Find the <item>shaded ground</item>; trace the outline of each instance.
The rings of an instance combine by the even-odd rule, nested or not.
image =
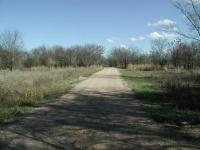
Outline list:
[[[92,76],[88,79],[79,84],[67,94],[61,97],[54,103],[48,104],[43,107],[36,108],[34,112],[19,117],[13,122],[1,125],[0,134],[0,149],[6,150],[9,149],[18,149],[22,150],[29,149],[70,149],[68,150],[75,149],[79,150],[86,149],[105,149],[122,150],[120,149],[141,150],[146,149],[150,150],[161,149],[159,150],[182,149],[200,149],[200,144],[199,129],[192,126],[179,128],[175,126],[167,124],[158,124],[146,116],[148,116],[142,109],[143,103],[135,99],[133,94],[124,81],[120,78],[120,74],[116,68],[107,68]]]

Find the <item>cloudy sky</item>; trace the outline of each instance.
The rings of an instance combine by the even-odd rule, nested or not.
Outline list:
[[[185,24],[183,17],[173,5],[171,0],[0,0],[0,31],[11,29],[18,29],[22,34],[26,48],[29,49],[44,44],[50,46],[55,44],[62,45],[67,47],[75,44],[96,43],[104,45],[108,50],[112,47],[119,46],[125,47],[130,46],[137,46],[143,51],[150,51],[150,40],[159,38],[170,39],[176,38],[176,34],[164,32],[163,28],[174,31],[178,30],[177,25],[181,28],[185,29]]]

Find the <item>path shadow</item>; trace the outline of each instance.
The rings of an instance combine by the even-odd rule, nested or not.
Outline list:
[[[8,144],[2,144],[0,141],[0,149],[45,149],[101,149],[128,149],[132,150],[137,149],[147,149],[151,150],[160,149],[160,150],[173,148],[200,149],[200,138],[189,134],[181,129],[170,126],[166,126],[156,123],[148,117],[146,113],[142,109],[143,102],[134,98],[134,95],[124,91],[112,92],[93,92],[88,91],[86,92],[72,92],[59,98],[55,103],[48,104],[34,112],[21,116],[14,122],[2,125],[0,140],[3,139]]]

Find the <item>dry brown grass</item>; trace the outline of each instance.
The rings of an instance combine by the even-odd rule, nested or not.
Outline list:
[[[103,68],[92,65],[91,67],[79,67],[75,68],[71,67],[65,68],[48,68],[44,67],[34,68],[22,71],[10,71],[6,70],[0,71],[0,108],[0,119],[7,115],[12,108],[16,108],[13,110],[20,110],[21,107],[26,106],[30,106],[34,105],[39,101],[43,99],[48,96],[65,92],[72,84],[78,81],[83,77],[86,77]]]

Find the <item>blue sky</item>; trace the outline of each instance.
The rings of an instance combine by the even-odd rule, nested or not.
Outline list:
[[[171,0],[0,0],[0,31],[11,29],[18,29],[22,34],[26,50],[29,50],[43,44],[50,46],[55,45],[53,44],[62,45],[68,47],[76,44],[95,43],[101,44],[109,50],[111,47],[120,46],[124,47],[129,46],[135,46],[139,48],[143,51],[150,51],[150,39],[160,37],[173,38],[173,35],[170,35],[159,30],[161,26],[177,26],[184,27],[184,22],[182,16],[174,7]]]

